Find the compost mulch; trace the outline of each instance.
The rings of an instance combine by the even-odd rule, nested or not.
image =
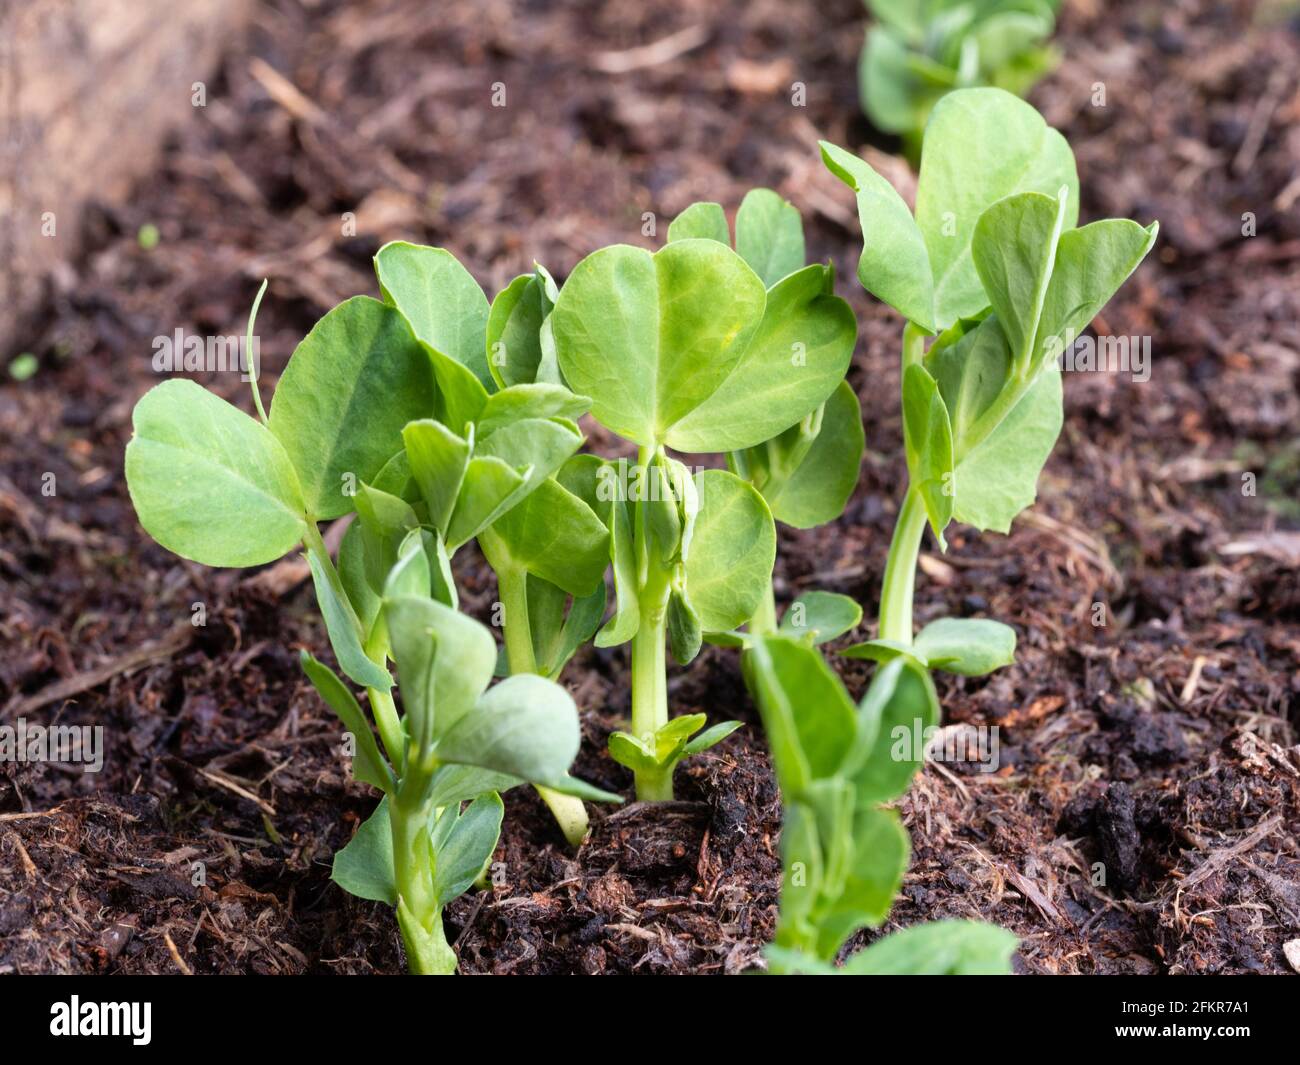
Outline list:
[[[268,0],[208,86],[209,96],[127,204],[97,209],[85,223],[86,252],[52,282],[46,315],[28,333],[39,372],[0,391],[0,719],[106,726],[104,771],[10,762],[0,765],[0,972],[392,973],[404,968],[392,914],[346,895],[329,880],[330,859],[375,803],[369,788],[349,781],[336,722],[299,673],[297,647],[328,654],[302,562],[292,558],[258,571],[217,571],[180,561],[153,543],[136,523],[121,470],[133,402],[153,383],[153,336],[240,332],[259,279],[271,279],[258,323],[268,384],[315,319],[340,298],[376,290],[368,261],[384,240],[401,237],[451,247],[492,291],[539,260],[562,278],[587,251],[617,241],[653,246],[674,214],[699,197],[734,208],[751,185],[776,187],[803,211],[812,255],[832,258],[862,327],[850,380],[862,396],[869,444],[861,482],[844,516],[828,528],[780,532],[777,598],[822,586],[867,603],[867,639],[903,475],[897,406],[899,321],[853,283],[860,234],[850,200],[817,159],[819,135],[862,151],[904,184],[908,174],[859,115],[854,72],[864,22],[859,0],[431,4]],[[1073,2],[1058,34],[1065,60],[1032,99],[1076,148],[1084,217],[1160,218],[1158,249],[1096,323],[1099,334],[1153,337],[1149,381],[1118,374],[1067,374],[1065,428],[1032,508],[1006,537],[955,530],[946,556],[927,544],[917,588],[918,622],[949,614],[1005,619],[1021,637],[1016,664],[983,679],[939,678],[948,726],[999,726],[1000,769],[931,763],[902,803],[914,856],[888,928],[943,917],[984,917],[1018,933],[1017,970],[1038,973],[1286,973],[1283,943],[1300,936],[1300,505],[1300,271],[1300,23],[1262,20],[1252,2]],[[756,966],[775,928],[780,804],[759,725],[732,652],[713,649],[669,678],[672,708],[748,726],[681,769],[672,806],[594,807],[591,839],[574,855],[528,790],[511,792],[491,889],[458,899],[447,918],[466,973],[741,972]],[[565,672],[586,734],[577,773],[630,797],[630,776],[603,752],[629,711],[627,649],[585,649]],[[468,611],[486,619],[495,595],[491,574],[469,549],[455,560]],[[206,383],[250,410],[247,387],[233,374],[207,374]],[[864,690],[865,664],[834,659],[853,693]],[[162,236],[149,250],[135,236],[149,222]]]

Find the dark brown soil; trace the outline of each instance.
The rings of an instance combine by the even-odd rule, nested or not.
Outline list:
[[[272,281],[258,324],[272,377],[315,318],[341,297],[375,290],[368,259],[384,240],[401,236],[451,247],[493,290],[537,258],[562,277],[584,253],[612,241],[641,242],[644,211],[665,223],[696,197],[735,206],[750,185],[775,186],[803,210],[814,254],[834,257],[863,334],[850,378],[864,399],[870,452],[848,513],[831,528],[781,535],[778,596],[819,585],[875,603],[901,481],[896,319],[851,283],[860,234],[844,190],[821,171],[815,139],[883,149],[857,112],[854,66],[864,20],[858,0],[471,4],[268,0],[153,178],[88,223],[89,252],[53,284],[47,317],[29,331],[39,373],[0,392],[0,719],[105,725],[109,757],[100,775],[9,763],[0,766],[0,972],[399,972],[403,965],[391,913],[348,897],[328,880],[330,859],[375,801],[343,771],[338,726],[298,673],[296,647],[327,650],[302,567],[292,559],[256,574],[180,563],[138,529],[121,478],[131,405],[152,383],[151,338],[174,331],[238,333],[259,279]],[[1070,374],[1065,433],[1040,483],[1040,500],[1007,538],[956,533],[947,556],[926,555],[917,595],[918,621],[950,613],[1003,618],[1021,634],[1017,664],[986,679],[940,681],[948,722],[1000,725],[1002,770],[990,776],[932,764],[903,803],[915,854],[890,927],[946,916],[983,916],[1021,935],[1017,966],[1029,972],[1286,972],[1282,943],[1300,936],[1300,506],[1300,273],[1300,24],[1260,21],[1252,2],[1070,2],[1059,38],[1067,59],[1033,98],[1076,147],[1086,217],[1160,218],[1160,246],[1096,324],[1099,332],[1153,336],[1152,378]],[[731,654],[713,650],[671,680],[673,706],[751,725],[679,773],[677,806],[596,810],[592,840],[573,856],[531,794],[510,793],[495,890],[458,901],[449,917],[466,972],[738,972],[758,963],[775,921],[779,803],[757,722]],[[629,776],[603,753],[604,737],[628,712],[626,653],[585,650],[565,675],[585,715],[581,776],[628,793]],[[632,49],[698,27],[695,47],[631,72],[610,73]],[[468,609],[486,617],[495,589],[469,551],[457,560]],[[211,385],[247,406],[243,384],[224,374]],[[855,693],[867,680],[860,663],[836,662]],[[162,232],[152,251],[135,240],[145,222]],[[792,83],[806,83],[806,107],[791,106]],[[507,107],[489,105],[495,82],[505,84]],[[341,236],[344,212],[355,212],[357,236]]]

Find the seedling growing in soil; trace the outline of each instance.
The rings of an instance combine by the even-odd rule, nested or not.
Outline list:
[[[448,253],[402,246],[399,258],[378,264],[386,296],[423,271],[438,274],[413,321],[390,304],[359,296],[329,311],[296,349],[277,387],[268,418],[253,382],[258,421],[191,381],[171,380],[151,389],[137,405],[125,462],[129,489],[142,524],[159,543],[187,559],[215,566],[260,566],[304,545],[327,632],[341,670],[368,693],[383,755],[355,698],[332,672],[307,656],[303,668],[354,737],[356,776],[384,791],[387,800],[356,847],[340,853],[335,877],[350,891],[396,904],[413,972],[450,972],[455,961],[441,933],[441,908],[474,880],[495,845],[500,803],[491,793],[527,780],[570,795],[610,798],[566,775],[578,743],[576,711],[564,690],[540,677],[514,677],[484,693],[496,663],[495,643],[485,628],[457,614],[449,552],[509,513],[574,453],[582,438],[571,418],[586,405],[556,385],[519,386],[488,396],[484,334],[473,327],[481,291]],[[317,524],[353,511],[357,514],[333,564]],[[376,837],[388,828],[392,875],[380,891]],[[391,657],[403,676],[403,714],[399,716],[387,663]],[[480,796],[462,816],[459,803]]]
[[[559,376],[547,322],[557,294],[554,283],[542,267],[513,281],[489,307],[476,283],[442,250],[397,243],[382,248],[375,262],[383,291],[435,354],[435,374],[446,401],[436,417],[411,423],[403,429],[404,459],[388,471],[396,495],[424,501],[424,525],[433,527],[433,545],[453,551],[474,536],[497,577],[508,672],[557,677],[566,662],[598,627],[605,605],[604,573],[609,559],[608,508],[595,499],[596,458],[573,455],[584,439],[574,419],[586,411],[590,401],[567,390]],[[580,799],[538,788],[571,844],[580,845],[589,822]],[[392,546],[415,518],[391,494],[361,512],[390,517],[389,527],[375,530]],[[464,350],[463,358],[438,357],[441,349],[453,351]]]
[[[857,482],[865,442],[857,393],[842,379],[827,400],[782,432],[754,446],[727,452],[728,468],[760,491],[777,521],[805,530],[832,521],[841,514]],[[834,270],[828,266],[806,266],[803,225],[797,209],[770,189],[755,189],[746,194],[736,214],[734,248],[762,280],[771,299],[789,298],[790,285],[780,293],[774,291],[786,279],[798,274],[809,287],[820,285],[824,327],[834,333],[834,342],[851,355],[856,338],[856,325],[849,307],[833,295]],[[812,592],[796,601],[782,620],[782,627],[808,634],[818,642],[827,642],[854,627],[862,617],[860,607],[850,598],[825,592]],[[720,204],[699,202],[686,209],[669,227],[668,242],[695,237],[730,243],[728,225]],[[770,574],[765,593],[748,627],[750,632],[774,632],[778,625]],[[706,641],[725,644],[744,643],[747,633],[705,633]]]
[[[860,95],[864,111],[879,130],[901,135],[909,158],[915,163],[928,117],[938,100],[951,90],[990,85],[1022,96],[1057,64],[1057,52],[1045,43],[1053,31],[1060,0],[866,0],[866,5],[877,21],[868,31],[859,66]]]
[[[496,847],[503,811],[498,793],[523,781],[556,785],[563,780],[579,746],[578,714],[568,693],[552,682],[530,674],[511,677],[488,689],[497,658],[496,644],[486,627],[429,596],[427,561],[416,537],[390,576],[382,606],[394,658],[403,684],[402,748],[399,761],[383,756],[356,699],[332,671],[303,652],[304,668],[322,696],[346,724],[356,741],[355,776],[383,790],[386,798],[334,859],[333,879],[353,895],[394,905],[412,973],[447,974],[456,971],[456,958],[443,933],[442,910],[479,878]]]
[[[606,465],[604,498],[610,499],[611,552],[617,603],[614,615],[595,637],[598,647],[632,642],[632,731],[613,740],[610,754],[634,770],[640,800],[670,799],[675,762],[723,738],[732,722],[690,739],[701,720],[668,721],[665,642],[679,662],[689,663],[699,651],[704,633],[733,631],[760,610],[769,589],[776,533],[769,504],[754,486],[730,472],[712,469],[693,474],[667,450],[688,453],[729,452],[758,446],[793,426],[828,399],[845,375],[855,330],[848,308],[827,293],[827,269],[818,265],[797,271],[769,287],[724,240],[682,235],[679,227],[668,245],[655,253],[627,246],[606,247],[579,262],[560,292],[549,321],[560,371],[572,389],[592,397],[592,414],[603,426],[639,447],[637,462]]]
[[[891,543],[881,596],[879,637],[843,653],[882,662],[902,654],[926,666],[976,676],[1011,662],[1015,633],[996,621],[941,618],[913,637],[914,570],[927,521],[941,548],[950,521],[1007,534],[1015,517],[1035,500],[1037,479],[1062,426],[1061,356],[1142,260],[1155,242],[1157,227],[1114,218],[1076,228],[1079,186],[1069,145],[1030,105],[997,88],[951,92],[936,104],[925,133],[915,217],[892,187],[866,163],[833,144],[822,143],[823,160],[834,174],[855,190],[865,241],[857,274],[864,287],[904,315],[902,408],[909,483]],[[924,338],[938,334],[927,350]]]
[[[845,942],[860,929],[878,927],[885,921],[908,864],[910,842],[897,812],[886,805],[904,794],[925,755],[898,738],[920,735],[940,720],[937,698],[928,672],[908,657],[899,656],[879,669],[861,703],[855,707],[837,676],[808,642],[781,636],[756,636],[748,659],[784,805],[781,851],[784,872],[777,933],[767,955],[772,973],[1006,973],[1016,937],[994,926],[970,921],[943,921],[894,933],[849,958],[841,970],[832,965]]]

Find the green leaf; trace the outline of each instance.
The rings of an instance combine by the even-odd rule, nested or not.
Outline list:
[[[922,232],[903,199],[889,182],[862,160],[841,148],[824,141],[820,143],[823,161],[830,171],[856,193],[864,244],[858,267],[859,281],[868,291],[893,307],[923,330],[935,332],[935,299],[931,259]]]
[[[354,739],[356,751],[353,761],[353,774],[357,779],[370,784],[387,793],[395,790],[396,782],[391,769],[381,754],[367,718],[352,694],[329,668],[302,649],[300,653],[301,665],[313,685],[324,700],[334,711]]]
[[[430,597],[432,588],[432,574],[429,556],[425,549],[425,539],[434,537],[426,530],[417,528],[411,530],[400,546],[397,555],[397,559],[385,582],[383,592],[385,600],[406,596]]]
[[[720,743],[737,730],[743,726],[743,722],[735,721],[725,721],[707,729],[686,743],[683,752],[683,756],[691,756],[702,752]]]
[[[547,786],[566,775],[580,744],[577,712],[571,697],[561,686],[533,674],[521,674],[507,678],[484,694],[471,713],[465,714],[442,735],[435,752],[440,760],[481,766]]]
[[[981,281],[1009,345],[1018,374],[1024,376],[1035,351],[1035,340],[1063,226],[1067,203],[1067,190],[1063,187],[1057,200],[1034,192],[1018,194],[993,204],[979,217],[972,239],[972,256]]]
[[[818,902],[825,871],[823,850],[813,809],[790,796],[782,784],[783,811],[784,815],[780,839],[780,852],[783,872],[778,930],[778,940],[808,941],[816,936],[811,915]]]
[[[916,637],[915,648],[918,655],[930,668],[967,676],[983,676],[1014,661],[1016,642],[1015,630],[1002,623],[985,619],[942,618],[926,625]]]
[[[830,397],[847,372],[856,340],[856,319],[847,303],[830,293],[830,268],[813,264],[781,279],[768,292],[761,320],[731,373],[690,411],[683,411],[663,440],[678,451],[699,453],[732,450],[754,446],[790,428]]]
[[[1064,233],[1058,245],[1051,279],[1045,298],[1034,349],[1040,356],[1055,357],[1086,328],[1153,247],[1158,235],[1158,222],[1146,227],[1125,219],[1107,219]]]
[[[540,337],[540,330],[553,305],[547,293],[545,281],[538,271],[515,278],[492,302],[486,329],[486,355],[488,368],[497,386],[504,389],[510,386],[535,382],[543,355]]]
[[[782,617],[779,628],[782,633],[797,637],[811,637],[814,644],[821,644],[834,639],[857,626],[862,619],[862,609],[856,601],[847,596],[818,590],[803,593],[797,597]]]
[[[486,436],[511,423],[526,419],[545,419],[558,418],[572,420],[580,417],[588,411],[591,402],[588,397],[576,395],[563,386],[546,383],[514,384],[489,397],[478,420],[476,428],[480,436]]]
[[[721,205],[711,202],[699,202],[689,206],[669,224],[667,239],[669,243],[685,239],[709,239],[730,247],[730,234],[727,221]]]
[[[879,26],[869,28],[859,64],[859,89],[864,108],[873,125],[885,132],[901,134],[916,131],[923,127],[929,101],[916,86],[908,68],[908,54],[905,44],[892,33]]]
[[[802,222],[798,209],[770,189],[758,188],[747,192],[736,214],[735,249],[769,289],[783,278],[803,267],[805,262],[805,246]],[[726,243],[726,227],[724,218],[721,239]]]
[[[910,854],[910,842],[896,810],[858,805],[853,818],[852,856],[840,891],[818,921],[818,953],[827,958],[833,958],[847,938],[862,927],[877,927],[884,922],[901,885]]]
[[[380,609],[382,598],[380,592],[371,581],[366,559],[366,532],[358,521],[348,527],[339,548],[337,569],[345,596],[360,624],[361,631],[368,636],[372,630]]]
[[[475,455],[470,461],[457,503],[445,537],[448,548],[453,551],[493,523],[523,497],[525,489],[525,477],[499,458]]]
[[[857,394],[846,381],[841,381],[824,405],[819,430],[811,444],[798,462],[759,487],[776,520],[796,528],[807,529],[832,521],[842,513],[858,482],[865,440]],[[746,451],[747,456],[766,446],[781,457],[793,455],[801,427],[796,425],[765,445]]]
[[[387,796],[367,820],[360,825],[352,839],[334,855],[331,877],[341,888],[354,896],[395,906],[398,901]]]
[[[385,301],[398,309],[410,323],[415,335],[433,348],[470,369],[487,390],[494,386],[487,366],[486,343],[489,309],[487,298],[474,278],[452,254],[444,249],[395,241],[384,245],[375,256],[375,268]]]
[[[667,611],[667,628],[670,648],[674,658],[679,664],[686,665],[693,661],[702,646],[702,632],[699,618],[684,590],[675,586],[671,591]]]
[[[916,222],[924,239],[933,276],[935,316],[931,327],[946,328],[959,318],[979,313],[989,302],[973,261],[971,243],[979,217],[995,202],[1022,192],[1038,192],[1054,198],[1062,185],[1068,189],[1064,228],[1073,228],[1078,214],[1078,183],[1073,156],[1065,139],[1047,124],[1033,107],[1009,93],[997,88],[968,88],[948,93],[935,105],[926,128],[917,193]]]
[[[835,776],[852,747],[858,730],[854,708],[842,683],[826,663],[819,652],[802,641],[780,636],[754,638],[752,645],[753,672],[757,699],[782,794],[789,799],[798,799],[814,780]]]
[[[686,589],[703,631],[723,631],[737,627],[749,619],[758,608],[775,561],[775,528],[766,504],[754,487],[723,470],[705,470],[696,477],[700,506],[685,561]]]
[[[136,405],[133,415],[134,434],[126,449],[125,468],[130,495],[141,524],[158,543],[179,556],[211,566],[244,567],[274,561],[293,549],[306,534],[305,504],[297,476],[284,447],[266,427],[189,380],[170,380],[151,389]]]
[[[859,705],[857,738],[847,763],[857,766],[854,776],[858,805],[889,802],[902,795],[923,763],[927,730],[939,725],[940,711],[934,685],[924,668],[908,657],[900,656],[890,661],[877,671],[867,692]]]
[[[590,596],[601,586],[610,556],[608,529],[586,503],[553,479],[544,481],[529,495],[480,534],[480,542],[494,569],[509,565],[516,566],[576,596]]]
[[[392,687],[392,679],[387,670],[366,655],[362,647],[358,621],[352,610],[337,576],[328,570],[313,550],[307,553],[317,599],[324,620],[331,645],[340,667],[347,676],[360,686],[386,691]]]
[[[473,766],[454,764],[446,764],[438,767],[434,774],[427,802],[432,807],[458,806],[461,802],[471,800],[490,792],[503,792],[523,783],[519,778]]]
[[[594,642],[597,647],[617,646],[632,639],[638,630],[640,621],[637,567],[629,507],[623,498],[616,498],[612,503],[610,514],[610,543],[616,601],[615,612],[596,636]]]
[[[428,744],[448,734],[463,719],[472,715],[477,701],[492,677],[496,659],[496,644],[489,630],[478,622],[428,597],[402,596],[384,601],[390,637],[397,666],[409,734],[424,751]],[[486,768],[510,772],[502,767],[484,764]]]
[[[1059,435],[1063,419],[1061,375],[1055,364],[1048,362],[1025,394],[986,438],[966,452],[957,464],[954,518],[978,529],[1007,533],[1014,518],[1035,500],[1038,477]]]
[[[430,362],[404,319],[390,307],[367,297],[354,297],[338,305],[321,318],[295,350],[275,390],[268,422],[298,474],[309,514],[319,520],[340,516],[353,508],[347,488],[361,482],[370,483],[401,445],[401,430],[408,421],[425,416],[434,409],[436,394]]]
[[[471,441],[458,436],[444,425],[430,419],[421,419],[407,424],[402,431],[402,438],[411,471],[428,510],[429,522],[442,534],[446,535],[469,465],[473,447]]]
[[[583,435],[576,424],[565,418],[530,418],[508,423],[477,439],[474,446],[476,456],[498,458],[514,469],[527,471],[519,498],[532,491],[555,472],[583,444]]]
[[[636,773],[654,773],[660,770],[660,764],[653,751],[644,743],[630,734],[622,731],[615,731],[609,735],[608,748],[612,760]]]
[[[560,368],[574,390],[593,397],[592,412],[598,421],[624,438],[648,447],[670,442],[671,428],[714,394],[739,363],[762,316],[767,297],[761,281],[736,253],[714,240],[691,239],[672,242],[653,255],[641,249],[619,245],[597,251],[577,264],[563,288],[551,317]]]
[[[955,479],[953,441],[948,412],[936,381],[920,363],[913,363],[903,373],[903,411],[904,433],[910,483],[921,495],[931,527],[941,547],[947,549],[943,533],[954,513],[959,482]]]
[[[452,809],[444,811],[435,830],[434,893],[440,906],[444,906],[467,891],[483,871],[496,849],[505,808],[499,795],[489,792],[478,797],[462,812]],[[439,832],[444,820],[451,818],[451,823],[445,831]]]
[[[928,665],[925,659],[919,656],[914,646],[897,641],[885,639],[877,639],[854,644],[838,652],[845,657],[884,663],[900,656],[912,656],[922,665]]]
[[[974,921],[946,920],[917,925],[887,936],[852,956],[843,967],[843,973],[857,975],[1011,975],[1010,958],[1018,943],[1016,935],[993,925]]]

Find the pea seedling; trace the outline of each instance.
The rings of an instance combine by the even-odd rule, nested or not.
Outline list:
[[[447,974],[455,971],[456,960],[442,929],[443,908],[474,884],[495,851],[504,809],[497,793],[525,781],[565,790],[567,770],[579,747],[577,711],[564,688],[536,675],[513,676],[488,689],[498,654],[489,629],[424,593],[429,577],[418,531],[390,577],[382,608],[402,686],[404,715],[400,722],[406,744],[400,761],[385,760],[353,695],[335,674],[303,652],[304,667],[318,690],[356,738],[355,774],[385,792],[379,807],[335,857],[332,878],[353,895],[394,905],[412,973]]]
[[[866,0],[866,6],[878,21],[868,30],[859,65],[860,96],[865,113],[879,130],[902,135],[907,154],[915,163],[928,116],[942,95],[957,89],[981,86],[997,87],[1022,96],[1057,64],[1057,52],[1045,43],[1052,33],[1060,0]]]
[[[863,287],[904,315],[902,408],[909,483],[888,554],[880,606],[879,638],[845,650],[851,656],[883,661],[900,654],[953,673],[978,676],[1011,662],[1016,644],[1013,630],[996,621],[946,618],[932,623],[913,639],[914,573],[927,520],[941,549],[946,526],[955,519],[982,531],[1008,532],[1015,517],[1035,500],[1037,479],[1058,435],[1063,420],[1060,357],[1146,256],[1159,228],[1113,218],[1076,228],[1079,187],[1069,144],[1030,105],[997,88],[951,92],[936,105],[926,130],[914,216],[891,185],[860,158],[824,142],[822,156],[830,171],[855,190],[865,241],[857,272]],[[924,337],[938,334],[927,351]]]
[[[760,491],[776,521],[806,530],[838,518],[856,486],[865,441],[857,393],[842,379],[827,400],[782,432],[754,446],[727,452],[728,468]],[[754,189],[745,195],[735,217],[735,249],[766,285],[771,300],[789,299],[788,293],[774,291],[784,280],[800,273],[809,286],[820,284],[821,320],[841,352],[853,353],[857,326],[847,305],[833,295],[834,270],[829,266],[805,266],[805,240],[799,210],[770,189]],[[815,590],[799,597],[781,619],[783,629],[809,634],[819,643],[833,639],[857,625],[862,609],[849,597]],[[668,242],[695,237],[731,243],[726,217],[719,203],[696,203],[687,208],[668,228]],[[765,592],[746,632],[704,633],[707,642],[742,646],[750,633],[776,631],[778,624],[770,573]]]
[[[668,722],[665,643],[682,664],[697,655],[704,633],[732,631],[754,616],[768,593],[775,552],[775,531],[770,507],[757,488],[731,472],[712,469],[693,474],[666,450],[688,453],[728,452],[754,447],[787,430],[827,400],[843,378],[853,346],[854,322],[846,306],[826,293],[826,267],[814,266],[793,273],[768,289],[761,277],[724,240],[677,236],[656,253],[627,246],[606,247],[579,262],[560,292],[549,320],[560,372],[571,387],[592,398],[591,413],[602,425],[638,447],[637,462],[606,465],[604,497],[610,500],[611,553],[617,602],[614,614],[595,637],[598,647],[632,642],[632,731],[611,738],[611,755],[634,770],[638,799],[671,799],[675,763],[723,738],[736,724],[727,722],[690,739],[703,722],[703,714]]]
[[[937,699],[929,673],[912,659],[899,656],[879,670],[856,709],[839,679],[808,641],[770,635],[754,637],[747,657],[782,796],[784,815],[781,842],[783,876],[778,927],[767,957],[772,973],[920,973],[941,974],[1006,972],[1016,937],[994,926],[972,921],[943,921],[892,934],[849,958],[841,970],[832,965],[845,943],[860,929],[879,927],[887,917],[907,867],[911,844],[897,811],[885,806],[905,793],[925,753],[899,743],[898,736],[922,735],[940,719]]]

